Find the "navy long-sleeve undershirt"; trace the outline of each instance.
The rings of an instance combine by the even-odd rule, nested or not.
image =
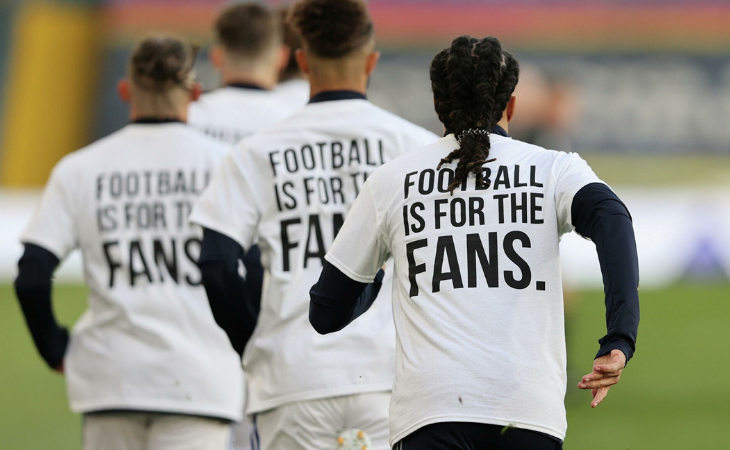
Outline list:
[[[599,340],[600,348],[596,357],[606,355],[614,349],[620,349],[629,361],[635,350],[640,314],[638,290],[639,278],[638,257],[631,215],[625,205],[608,186],[600,183],[593,183],[584,187],[575,195],[571,209],[572,223],[579,234],[592,240],[596,246],[603,279],[605,298],[607,334]]]
[[[52,306],[52,276],[60,261],[53,253],[40,246],[32,244],[24,244],[24,254],[19,261],[18,266],[19,272],[14,284],[16,294],[36,348],[49,367],[56,369],[61,366],[69,343],[69,334],[66,328],[60,326],[56,320]]]
[[[323,334],[339,331],[369,309],[377,297],[381,287],[384,275],[384,270],[380,269],[372,283],[368,284],[354,281],[326,260],[319,281],[310,289],[310,305],[309,316],[310,322],[318,333]]]
[[[198,264],[201,271],[203,283],[215,321],[226,333],[234,349],[241,355],[255,328],[260,307],[261,288],[263,277],[263,269],[260,263],[260,251],[256,245],[248,253],[233,239],[210,229],[205,229]],[[242,277],[239,272],[239,261],[243,261],[246,269],[246,278]]]

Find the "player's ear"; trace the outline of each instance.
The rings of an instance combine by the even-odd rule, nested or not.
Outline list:
[[[290,47],[282,44],[279,51],[277,69],[279,73],[283,72],[288,64],[292,51]]]
[[[366,76],[370,77],[376,68],[381,55],[380,51],[376,51],[369,54],[367,58],[366,65]]]
[[[209,54],[209,59],[213,67],[217,70],[221,70],[224,63],[224,59],[223,50],[220,45],[215,45],[211,50]]]
[[[125,103],[129,103],[131,99],[131,95],[129,82],[127,79],[123,79],[118,82],[117,87],[117,93],[120,99]]]
[[[190,90],[190,93],[191,101],[196,101],[199,99],[203,92],[203,88],[201,83],[199,82],[194,82]]]
[[[301,49],[297,49],[295,53],[295,57],[298,65],[300,69],[304,74],[309,75],[309,70],[308,61],[305,52]]]
[[[506,112],[506,117],[508,122],[510,122],[513,118],[515,113],[516,105],[516,101],[517,97],[514,95],[512,95],[507,105]]]

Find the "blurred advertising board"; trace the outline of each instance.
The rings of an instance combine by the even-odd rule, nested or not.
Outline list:
[[[642,289],[660,288],[685,280],[705,282],[727,282],[730,278],[730,200],[723,190],[708,188],[655,189],[651,188],[616,189],[631,211],[638,245]],[[0,282],[10,282],[16,273],[16,264],[22,252],[19,237],[39,199],[38,191],[15,192],[0,191],[0,231]],[[563,237],[561,245],[561,261],[566,286],[573,288],[602,289],[602,280],[594,244],[572,233]],[[80,253],[76,252],[62,266],[56,277],[61,282],[83,282]]]

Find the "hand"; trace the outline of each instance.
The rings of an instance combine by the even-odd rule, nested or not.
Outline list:
[[[53,368],[53,370],[61,374],[64,374],[64,362],[62,361],[59,365]]]
[[[608,354],[595,359],[594,363],[593,372],[584,376],[578,386],[581,389],[591,389],[593,400],[591,403],[591,408],[596,408],[605,398],[611,386],[617,383],[626,364],[626,358],[624,354],[621,350],[614,349]]]

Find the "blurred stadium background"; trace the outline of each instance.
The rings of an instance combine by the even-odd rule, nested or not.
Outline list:
[[[432,109],[427,67],[433,54],[458,34],[496,35],[523,65],[517,115],[511,131],[514,136],[546,147],[579,152],[627,203],[634,217],[642,272],[642,318],[636,360],[631,362],[621,383],[598,410],[589,410],[589,395],[569,386],[567,449],[730,449],[730,395],[727,328],[730,312],[730,2],[663,0],[588,1],[568,0],[370,0],[383,57],[371,83],[371,101],[437,132],[440,127]],[[10,287],[21,248],[18,239],[52,166],[65,154],[126,125],[127,110],[115,95],[115,84],[123,75],[127,54],[134,40],[151,31],[173,31],[203,45],[197,73],[208,90],[219,83],[206,58],[212,22],[222,0],[69,0],[65,1],[1,0],[0,5],[0,405],[0,449],[80,449],[80,418],[68,412],[62,378],[47,371],[34,350]],[[570,373],[577,377],[588,372],[604,323],[600,273],[592,244],[570,235],[563,242],[563,267],[566,279]],[[86,305],[78,256],[67,261],[58,275],[55,306],[65,324],[71,324]]]

